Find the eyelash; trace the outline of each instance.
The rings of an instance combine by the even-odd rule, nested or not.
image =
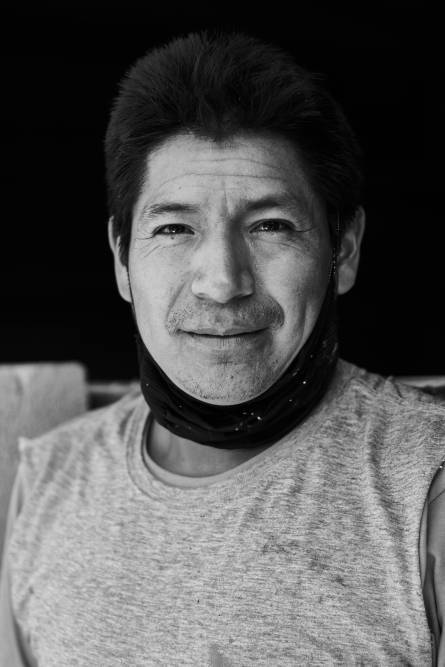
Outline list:
[[[152,232],[151,236],[160,235],[171,236],[175,236],[178,234],[171,232],[165,232],[161,231],[164,230],[168,228],[175,228],[180,227],[186,229],[187,229],[185,225],[178,223],[176,224],[170,224],[161,226],[157,228]]]
[[[284,220],[278,219],[268,219],[258,222],[256,226],[263,225],[269,225],[275,223],[277,223],[285,227],[285,231],[294,231],[294,229],[292,225],[288,222]],[[279,231],[277,230],[272,230],[275,231]]]
[[[161,235],[173,237],[179,235],[178,232],[174,232],[172,231],[168,232],[162,231],[168,228],[175,228],[179,227],[183,229],[190,229],[187,226],[180,223],[170,224],[161,226],[157,228],[152,232],[151,236]],[[285,231],[295,231],[290,223],[284,220],[276,219],[268,219],[260,221],[256,224],[256,227],[267,224],[278,223],[285,227]],[[273,230],[272,233],[277,233],[279,230]],[[192,230],[185,232],[188,233],[193,234]]]

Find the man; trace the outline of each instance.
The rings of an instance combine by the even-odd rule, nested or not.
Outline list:
[[[441,632],[443,601],[443,541],[438,516],[443,504],[441,463],[445,456],[445,408],[435,398],[337,359],[336,299],[354,285],[364,227],[359,148],[343,113],[316,80],[278,49],[245,36],[193,34],[148,53],[127,73],[113,109],[105,143],[110,214],[109,233],[119,291],[134,312],[142,387],[110,407],[89,413],[35,440],[20,442],[21,462],[12,499],[2,584],[2,638],[16,664],[61,665],[266,665],[445,664]]]

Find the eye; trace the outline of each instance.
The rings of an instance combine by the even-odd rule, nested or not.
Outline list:
[[[284,220],[278,219],[270,219],[261,221],[254,227],[253,231],[266,232],[273,232],[292,231],[292,227],[290,223]]]
[[[193,234],[193,231],[189,228],[182,224],[168,224],[157,228],[154,230],[153,235],[163,235],[173,237],[184,234]]]

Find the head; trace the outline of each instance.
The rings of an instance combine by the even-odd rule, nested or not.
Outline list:
[[[110,218],[109,233],[120,294],[132,304],[140,334],[152,356],[175,384],[191,395],[214,404],[237,404],[263,393],[282,375],[308,338],[316,322],[331,274],[334,245],[338,243],[337,290],[341,295],[354,285],[365,218],[360,204],[361,188],[360,154],[354,135],[338,105],[311,74],[298,67],[285,52],[243,35],[210,36],[201,34],[179,39],[139,60],[125,77],[113,109],[106,137],[106,161]]]

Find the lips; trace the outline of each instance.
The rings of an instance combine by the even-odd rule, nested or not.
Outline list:
[[[215,333],[216,329],[207,329],[189,330],[182,330],[181,333],[186,344],[189,345],[191,350],[199,350],[200,354],[210,355],[209,359],[218,363],[222,361],[226,363],[234,362],[242,360],[244,364],[247,359],[246,355],[256,354],[263,349],[268,340],[267,332],[267,328],[250,330],[228,329]]]
[[[245,335],[254,334],[265,330],[263,329],[248,329],[230,328],[223,331],[211,328],[199,328],[201,329],[187,330],[183,330],[188,334],[196,336],[219,337],[237,337]]]

